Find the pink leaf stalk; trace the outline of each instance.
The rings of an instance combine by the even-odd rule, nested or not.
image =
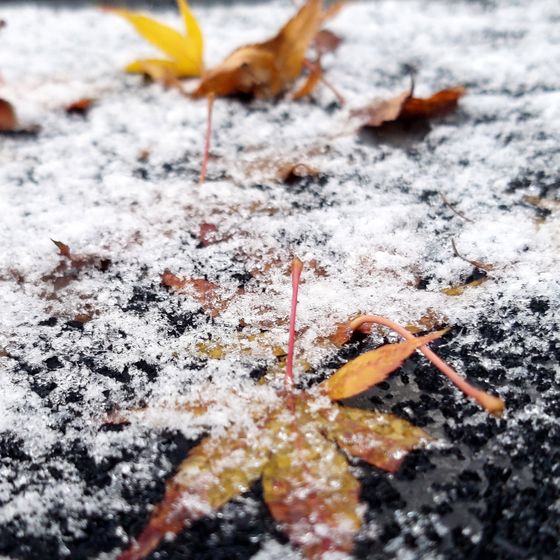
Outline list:
[[[294,379],[293,366],[293,362],[295,343],[295,335],[296,317],[298,293],[301,275],[303,268],[303,263],[299,258],[295,257],[292,263],[292,296],[289,329],[289,338],[287,359],[286,364],[285,387],[288,391],[292,388]]]
[[[453,369],[426,346],[421,346],[419,349],[429,361],[445,375],[460,389],[467,395],[475,400],[490,413],[499,416],[505,408],[505,403],[501,398],[493,396],[472,386]],[[414,339],[414,336],[403,327],[392,321],[383,317],[375,315],[362,315],[354,319],[350,324],[350,330],[357,330],[365,323],[375,323],[390,328],[407,340]]]

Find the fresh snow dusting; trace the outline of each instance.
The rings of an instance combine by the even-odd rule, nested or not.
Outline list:
[[[221,434],[233,424],[258,439],[253,410],[275,407],[287,342],[291,287],[288,268],[294,254],[305,262],[298,306],[297,372],[306,388],[325,378],[349,358],[384,341],[379,333],[339,351],[324,340],[339,323],[364,312],[380,314],[407,326],[429,315],[453,330],[433,348],[474,383],[499,393],[509,406],[501,419],[490,418],[417,355],[388,382],[353,401],[361,406],[392,411],[440,439],[432,448],[411,455],[400,473],[389,475],[360,463],[353,467],[362,481],[366,523],[356,541],[355,558],[523,557],[552,555],[560,528],[560,410],[558,253],[560,246],[560,6],[556,0],[466,2],[380,0],[351,3],[327,27],[345,39],[338,51],[323,58],[328,78],[348,101],[340,108],[331,91],[320,85],[311,102],[216,100],[207,182],[198,186],[207,105],[120,71],[128,61],[155,53],[123,20],[92,7],[5,4],[0,10],[7,27],[0,30],[0,97],[13,102],[22,126],[41,125],[38,135],[0,136],[0,553],[9,558],[116,558],[144,525],[151,505],[161,500],[164,483],[204,433]],[[268,516],[258,487],[168,543],[152,558],[299,558]],[[469,90],[454,114],[407,131],[355,132],[350,110],[406,90],[412,68],[416,70],[416,94],[425,97],[441,88],[462,84]],[[269,38],[294,11],[290,1],[253,5],[195,5],[194,10],[206,37],[206,63],[212,67],[237,46]],[[206,280],[218,286],[210,299],[220,309],[214,314],[191,287],[175,291],[160,284],[165,269],[182,278]],[[285,184],[275,178],[279,166],[301,162],[318,169],[320,175]],[[491,265],[486,281],[454,297],[442,292],[485,274],[454,254],[452,240],[464,258]],[[73,272],[50,240],[65,242],[73,254],[95,262]],[[104,425],[110,412],[152,405],[125,426]],[[201,393],[215,402],[202,417],[175,410],[175,403],[193,403]],[[66,115],[63,107],[85,96],[97,100],[86,117]],[[161,10],[157,17],[178,26],[177,12]],[[215,226],[209,245],[200,240],[206,223]]]

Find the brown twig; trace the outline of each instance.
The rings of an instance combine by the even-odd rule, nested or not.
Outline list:
[[[459,211],[454,208],[454,207],[448,200],[443,193],[439,192],[438,194],[439,194],[445,206],[446,206],[454,213],[461,218],[468,222],[473,223],[475,221],[467,217]]]
[[[487,271],[490,271],[494,269],[494,266],[491,264],[482,263],[481,261],[471,260],[464,257],[460,254],[458,250],[454,239],[452,237],[451,242],[455,256],[477,268]]]

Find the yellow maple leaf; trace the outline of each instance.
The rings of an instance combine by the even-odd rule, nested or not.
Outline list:
[[[125,70],[130,73],[139,73],[146,74],[159,82],[164,77],[172,76],[176,78],[201,76],[204,70],[203,57],[204,46],[202,33],[197,21],[185,0],[176,0],[185,26],[185,34],[184,34],[169,26],[159,22],[146,15],[120,8],[104,7],[105,10],[120,16],[132,24],[138,33],[149,42],[167,55],[167,59],[150,58],[137,60],[127,65]]]

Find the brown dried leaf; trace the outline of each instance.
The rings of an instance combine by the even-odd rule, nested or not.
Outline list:
[[[58,265],[48,274],[42,277],[42,280],[53,284],[55,291],[64,288],[77,279],[81,271],[87,269],[95,269],[105,273],[112,263],[110,259],[94,255],[74,255],[70,250],[68,245],[60,241],[52,240],[59,250],[59,254],[62,258]]]
[[[391,414],[346,407],[336,407],[336,414],[326,414],[324,428],[330,437],[349,455],[363,460],[381,469],[391,472],[396,472],[409,451],[430,440],[429,436],[422,430],[403,420]]]
[[[319,432],[311,429],[301,433],[294,427],[292,437],[294,441],[279,452],[274,454],[264,468],[263,477],[264,498],[273,517],[279,522],[293,544],[301,549],[307,558],[320,558],[327,552],[351,552],[353,545],[353,540],[362,523],[359,500],[360,484],[351,473],[347,461],[338,451],[335,445],[324,438]]]
[[[96,100],[93,98],[82,98],[65,106],[65,112],[68,114],[73,114],[83,116],[87,114],[95,102]]]
[[[302,178],[311,177],[316,177],[321,173],[318,169],[305,163],[299,162],[297,163],[290,163],[282,165],[278,171],[277,178],[283,182],[289,184],[296,182]]]
[[[213,94],[217,96],[227,96],[241,94],[251,95],[260,98],[272,98],[284,91],[301,74],[307,49],[317,32],[322,20],[322,0],[308,0],[293,18],[289,20],[275,37],[267,41],[245,46],[236,50],[217,67],[211,70],[204,75],[198,87],[193,93],[194,98]]]
[[[337,325],[335,332],[328,336],[328,338],[335,346],[340,347],[350,341],[355,332],[358,332],[367,335],[371,334],[372,330],[372,323],[363,323],[355,330],[351,328],[352,319],[343,323]]]
[[[463,86],[442,89],[428,98],[414,98],[412,89],[390,99],[374,103],[366,107],[352,111],[352,116],[361,121],[361,125],[367,127],[379,127],[389,122],[419,119],[427,119],[444,115],[456,109],[459,99],[467,92]]]
[[[176,289],[181,289],[187,284],[187,280],[179,277],[174,274],[166,269],[161,275],[161,282],[164,286]]]
[[[18,123],[16,115],[15,110],[11,103],[3,99],[0,99],[0,132],[15,132],[18,128]]]
[[[445,331],[439,331],[428,335],[396,344],[388,344],[369,352],[364,353],[343,366],[329,378],[321,384],[325,389],[328,396],[333,400],[341,400],[358,394],[364,391],[387,378],[389,374],[399,367],[405,359],[409,357],[416,349],[442,336]]]

